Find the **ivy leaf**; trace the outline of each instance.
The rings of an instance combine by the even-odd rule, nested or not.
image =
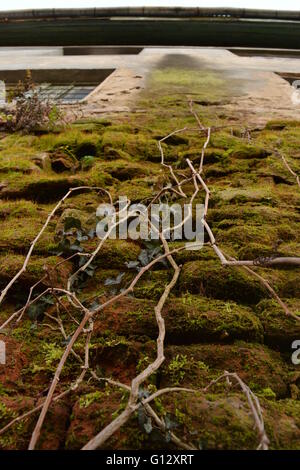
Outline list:
[[[93,301],[89,307],[89,310],[92,312],[96,310],[100,305],[97,301]]]
[[[57,249],[61,251],[62,251],[62,253],[66,252],[70,250],[70,242],[67,238],[63,238],[59,243]]]
[[[84,272],[89,276],[91,277],[93,276],[95,272],[95,268],[94,266],[90,264],[85,270]]]
[[[28,317],[33,321],[37,320],[43,317],[45,311],[47,307],[47,306],[55,304],[53,300],[47,296],[42,296],[39,300],[28,307],[27,312]]]
[[[50,305],[54,305],[55,303],[53,299],[51,297],[47,296],[44,296],[40,299],[44,302],[43,303]]]
[[[141,400],[150,396],[150,394],[148,390],[143,388],[139,388],[138,395],[139,400]]]
[[[120,273],[115,279],[111,278],[107,278],[104,283],[105,286],[119,285],[120,284],[122,279],[125,274],[124,272],[122,273]]]
[[[147,250],[141,250],[141,252],[138,257],[138,259],[140,262],[142,266],[147,266],[149,263],[149,259]]]
[[[71,247],[69,248],[71,251],[82,252],[83,252],[83,248],[79,245],[75,243],[69,246]]]
[[[150,434],[151,433],[153,428],[152,427],[152,422],[150,417],[148,417],[146,422],[143,427],[144,427],[145,430],[147,434]]]
[[[138,409],[138,421],[141,428],[146,431],[147,435],[151,433],[153,428],[152,425],[152,421],[150,417],[146,415],[145,411],[142,405]]]
[[[144,243],[147,250],[149,250],[153,249],[157,247],[160,247],[160,241],[158,240],[147,240],[149,241],[145,241],[145,243]]]
[[[37,329],[37,324],[35,320],[31,325],[30,328],[31,331],[33,331]]]
[[[165,426],[168,431],[177,427],[178,427],[178,423],[174,420],[172,420],[167,414],[164,419]]]
[[[146,414],[144,409],[143,406],[139,406],[138,411],[138,421],[140,426],[143,427],[144,423],[145,425],[146,419]]]
[[[84,235],[83,234],[81,230],[79,230],[77,231],[77,235],[76,237],[77,241],[81,242],[82,241],[86,241],[88,240],[88,236]]]
[[[138,268],[140,263],[138,262],[140,261],[128,261],[130,262],[126,262],[125,264],[128,269],[136,269]]]
[[[160,255],[161,250],[160,247],[157,247],[151,250],[148,250],[148,255],[150,259],[154,259],[159,253]]]
[[[93,228],[89,230],[88,235],[89,238],[92,239],[94,238],[96,234],[96,230]]]
[[[66,337],[68,338],[62,340],[61,342],[62,346],[67,346],[69,343],[71,339],[71,336]]]
[[[84,256],[80,256],[79,259],[78,266],[81,267],[85,264],[87,260],[86,259]]]

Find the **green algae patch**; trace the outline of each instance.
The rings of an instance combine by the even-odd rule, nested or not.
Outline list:
[[[160,95],[168,95],[171,87],[173,93],[184,91],[187,93],[197,93],[196,101],[200,100],[203,105],[213,103],[218,104],[219,101],[228,97],[229,90],[230,90],[227,82],[222,75],[212,71],[208,71],[184,67],[178,67],[174,66],[167,66],[161,69],[157,69],[152,72],[148,85],[151,92]]]

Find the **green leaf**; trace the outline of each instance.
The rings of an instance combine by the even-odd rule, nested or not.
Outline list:
[[[105,286],[118,285],[120,284],[122,279],[125,274],[124,272],[122,273],[120,273],[115,279],[113,278],[107,278],[104,283]]]
[[[150,434],[153,428],[152,429],[152,424],[151,419],[152,418],[148,417],[147,422],[144,424],[144,428],[147,434]]]

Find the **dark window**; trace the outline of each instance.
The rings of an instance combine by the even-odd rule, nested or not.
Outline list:
[[[94,84],[84,85],[79,84],[67,85],[63,85],[43,84],[38,88],[40,96],[44,99],[46,99],[68,103],[69,102],[79,101],[83,99],[87,96],[94,90],[97,85],[95,82]]]

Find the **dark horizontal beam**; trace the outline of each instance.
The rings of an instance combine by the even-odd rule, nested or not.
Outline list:
[[[240,18],[263,19],[300,20],[300,11],[276,10],[249,9],[221,7],[212,8],[172,7],[117,7],[113,8],[90,8],[76,9],[72,8],[68,9],[32,9],[8,11],[4,11],[0,12],[0,19],[13,20],[20,20],[48,18],[66,18],[95,17],[109,18],[116,17],[165,17],[169,18],[198,17],[227,17]]]
[[[74,45],[137,46],[198,46],[268,48],[300,49],[300,22],[227,19],[183,19],[179,20],[165,19],[129,19],[125,18],[112,20],[92,18],[88,19],[80,18],[81,19],[32,20],[0,23],[0,46],[63,46]]]
[[[30,71],[34,83],[70,84],[70,72],[72,75],[72,83],[99,83],[104,81],[115,69],[35,69]],[[0,70],[0,79],[10,84],[15,84],[20,81],[24,81],[26,76],[27,71],[21,69],[19,70]]]

